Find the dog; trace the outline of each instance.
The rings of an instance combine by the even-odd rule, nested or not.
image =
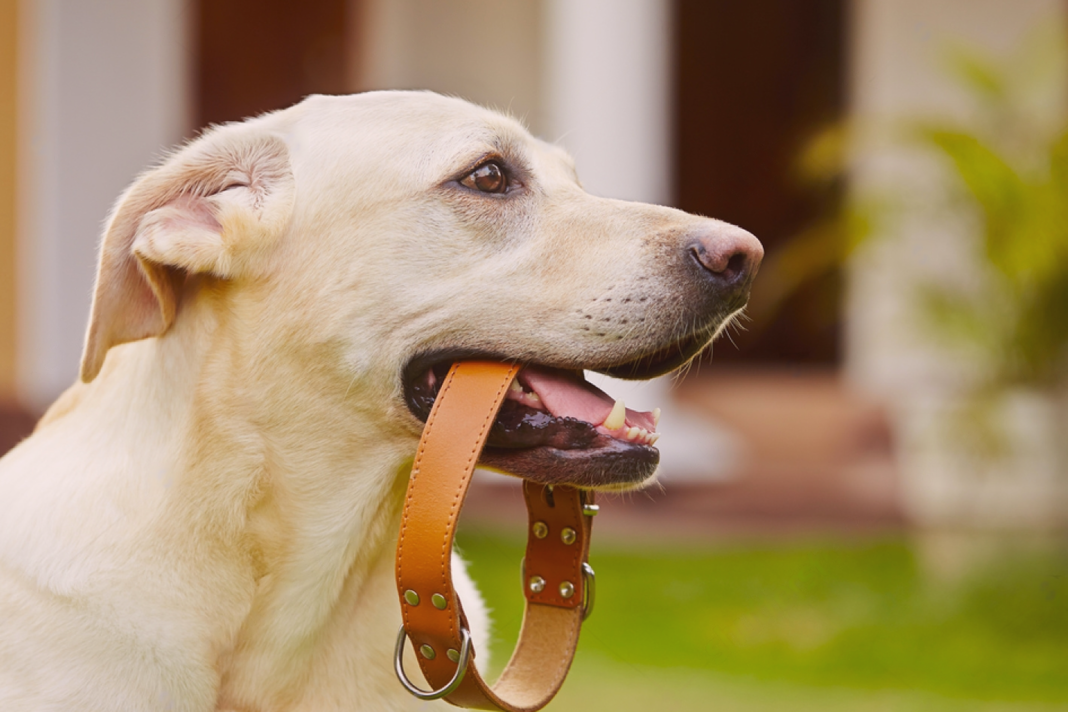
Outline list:
[[[421,710],[393,676],[391,654],[400,619],[392,568],[401,502],[423,420],[449,362],[474,356],[523,363],[482,460],[489,466],[531,479],[605,489],[636,488],[655,474],[656,414],[629,410],[583,380],[583,368],[626,378],[648,378],[674,370],[696,356],[744,306],[763,251],[757,239],[737,226],[667,208],[600,198],[585,193],[564,150],[533,138],[517,121],[487,109],[429,92],[373,92],[349,96],[312,96],[291,108],[210,129],[139,177],[120,197],[105,227],[79,380],[55,402],[30,437],[0,460],[0,710],[241,710]],[[468,579],[461,590],[477,647],[485,652],[486,616]]]

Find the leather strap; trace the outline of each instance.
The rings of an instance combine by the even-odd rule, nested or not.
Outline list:
[[[396,559],[396,573],[404,630],[412,643],[423,674],[434,690],[444,688],[457,674],[457,662],[468,625],[451,580],[451,554],[457,521],[471,477],[493,422],[519,366],[489,362],[468,361],[455,364],[444,381],[426,424],[414,462],[405,501]],[[545,706],[556,694],[570,668],[585,611],[587,559],[592,517],[584,515],[584,505],[592,504],[592,493],[565,486],[545,486],[526,481],[523,488],[529,515],[528,542],[524,567],[525,614],[516,648],[501,677],[492,688],[481,678],[470,655],[461,683],[445,699],[454,705],[477,709],[532,712]]]

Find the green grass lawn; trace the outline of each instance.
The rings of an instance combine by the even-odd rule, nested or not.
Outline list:
[[[904,537],[892,540],[698,548],[630,549],[595,540],[591,562],[597,572],[597,609],[584,628],[573,672],[551,710],[721,710],[744,712],[760,710],[847,710],[888,712],[902,710],[1068,710],[1068,555],[1048,550],[994,557],[955,580],[924,573],[913,546]],[[494,615],[493,670],[503,666],[518,630],[521,613],[518,567],[523,543],[488,532],[461,532],[460,545]]]

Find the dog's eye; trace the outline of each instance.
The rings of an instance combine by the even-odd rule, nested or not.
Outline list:
[[[505,193],[508,187],[508,180],[500,165],[495,162],[488,162],[477,168],[460,181],[462,185],[486,193]]]

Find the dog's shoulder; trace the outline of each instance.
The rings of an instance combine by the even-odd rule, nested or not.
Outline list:
[[[40,419],[35,427],[35,432],[39,431],[44,427],[58,420],[73,411],[83,401],[87,391],[86,384],[79,382],[71,386],[57,398]]]

